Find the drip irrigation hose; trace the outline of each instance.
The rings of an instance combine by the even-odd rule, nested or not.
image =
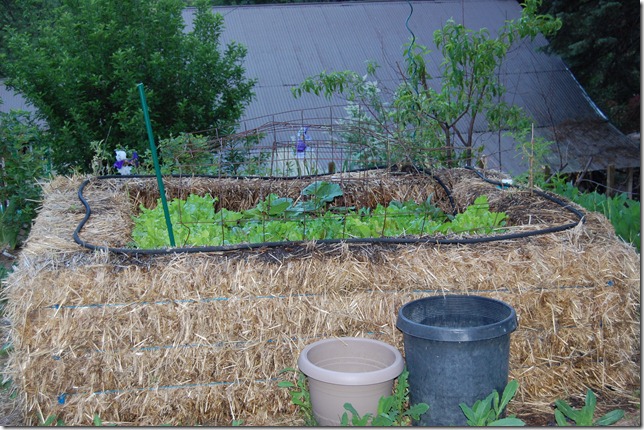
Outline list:
[[[532,192],[558,205],[572,213],[577,216],[582,223],[586,222],[585,214],[579,210],[573,207],[569,204],[558,198],[549,194],[539,190],[533,189]],[[481,179],[488,183],[502,187],[524,188],[516,185],[504,183],[497,181],[492,180],[486,177],[473,167],[471,166],[465,166],[464,168],[472,171],[478,175]]]
[[[402,237],[392,238],[387,237],[373,238],[325,239],[314,241],[323,244],[435,244],[439,245],[468,244],[473,244],[524,238],[545,234],[559,232],[576,227],[581,222],[585,222],[584,214],[563,201],[538,190],[533,190],[536,194],[560,206],[578,217],[579,221],[532,231],[496,235],[492,236],[461,238],[406,238]],[[291,241],[248,243],[232,245],[150,249],[118,248],[91,244],[81,239],[79,235],[83,227],[91,215],[91,207],[84,197],[83,191],[91,179],[85,179],[78,189],[78,197],[86,211],[84,218],[78,224],[73,234],[73,238],[77,244],[94,251],[104,251],[131,256],[144,255],[167,255],[177,253],[199,253],[237,251],[288,246],[306,245],[313,241]],[[156,175],[129,175],[125,177],[121,175],[104,175],[95,178],[100,180],[105,179],[152,178]],[[514,185],[501,183],[487,178],[473,168],[467,167],[486,182],[502,187],[518,187]],[[443,182],[436,175],[431,176],[446,190],[451,203],[454,204],[451,194]],[[221,176],[209,175],[193,175],[189,176],[172,174],[171,177],[192,177],[221,178]],[[258,179],[301,179],[302,177],[279,178],[271,177],[252,177]],[[227,179],[249,178],[239,176],[226,176]],[[305,177],[314,177],[323,175],[311,175]],[[427,174],[431,174],[422,169]]]

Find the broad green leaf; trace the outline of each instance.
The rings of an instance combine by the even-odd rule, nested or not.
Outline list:
[[[341,188],[338,184],[321,181],[316,181],[304,188],[300,193],[304,196],[311,196],[320,201],[327,203],[332,201],[337,197],[344,195]]]
[[[379,400],[377,407],[377,414],[378,416],[384,413],[387,413],[394,407],[395,403],[395,398],[392,396],[389,396],[385,397],[381,397]]]
[[[292,213],[299,215],[305,212],[313,212],[320,208],[320,205],[313,201],[299,201],[294,205],[286,211]]]
[[[357,416],[359,417],[359,415],[357,411],[353,406],[351,403],[347,402],[343,405],[347,411],[351,412],[354,417]]]
[[[486,417],[491,409],[492,400],[494,393],[489,394],[483,401],[478,401],[474,404],[473,409],[475,413],[479,419],[482,417]]]
[[[555,400],[555,405],[558,410],[568,418],[576,422],[580,421],[581,415],[579,412],[575,410],[563,400]]]
[[[498,415],[505,409],[509,402],[514,396],[520,384],[515,380],[511,380],[506,386],[503,392],[501,403],[497,409]]]
[[[520,419],[513,417],[506,417],[508,418],[504,418],[497,420],[493,421],[487,424],[489,426],[511,426],[516,427],[521,426],[525,426],[525,422]]]
[[[592,423],[596,406],[596,396],[592,390],[588,389],[586,394],[585,405],[581,410],[581,416],[583,420],[583,424],[578,422],[577,425],[592,425]]]
[[[557,408],[554,412],[556,423],[557,421],[558,426],[569,426],[568,422],[566,418],[562,412],[558,409]]]
[[[624,410],[618,409],[609,412],[594,422],[592,426],[609,426],[614,424],[620,420],[624,417]]]
[[[469,425],[473,425],[477,422],[477,418],[476,415],[473,410],[464,403],[460,403],[459,406],[463,412],[467,419]]]
[[[377,415],[372,418],[370,423],[367,423],[368,425],[376,427],[389,427],[395,424],[398,413],[397,409],[392,409],[387,412]]]
[[[349,426],[348,415],[346,412],[344,412],[341,418],[341,420],[340,425],[344,427]]]
[[[239,212],[229,210],[223,207],[220,211],[215,214],[214,218],[215,222],[224,223],[227,225],[231,225],[233,223],[242,219],[243,218],[243,214]]]
[[[272,216],[277,216],[283,214],[292,204],[293,199],[287,198],[276,198],[270,202],[270,208],[268,213]]]
[[[498,417],[501,413],[503,406],[500,406],[499,401],[499,397],[498,393],[495,389],[493,392],[492,404],[492,408],[495,412],[496,416],[494,417]],[[505,395],[505,390],[504,393]]]
[[[410,407],[405,413],[406,415],[410,416],[415,419],[418,420],[420,416],[421,415],[425,413],[429,410],[429,405],[425,403],[419,403]]]

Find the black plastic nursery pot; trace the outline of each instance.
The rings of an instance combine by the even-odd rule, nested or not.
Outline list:
[[[471,407],[475,401],[485,399],[495,388],[501,396],[508,379],[510,335],[517,327],[516,311],[509,305],[498,300],[478,296],[462,295],[443,295],[423,298],[408,303],[400,308],[396,325],[403,335],[406,364],[409,374],[409,392],[411,404],[427,403],[430,409],[413,425],[430,426],[465,426],[468,422],[459,405],[462,401]]]

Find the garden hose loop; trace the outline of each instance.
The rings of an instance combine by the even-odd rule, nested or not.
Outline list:
[[[360,238],[340,239],[327,239],[317,240],[316,243],[325,244],[392,244],[396,245],[405,244],[420,244],[441,245],[489,243],[489,242],[518,239],[558,232],[574,228],[585,221],[585,214],[561,200],[538,190],[533,190],[536,194],[558,205],[578,217],[578,221],[536,230],[481,237],[457,238],[448,238],[426,237],[417,238],[399,237]],[[122,248],[94,245],[80,239],[80,232],[91,216],[91,208],[83,194],[85,187],[90,183],[91,179],[87,179],[82,182],[78,190],[78,197],[85,208],[86,213],[73,232],[73,238],[76,243],[88,249],[96,251],[103,251],[130,256],[145,255],[165,255],[177,253],[200,253],[238,251],[299,245],[306,246],[311,241],[289,241],[250,243],[218,246],[183,247],[152,249]],[[129,175],[125,178],[120,175],[105,175],[94,178],[98,180],[108,179],[153,178],[156,175]],[[424,173],[432,176],[446,192],[453,207],[454,203],[451,193],[448,188],[438,176],[434,175],[427,169],[419,169]],[[509,186],[487,178],[472,167],[466,167],[475,173],[486,182],[504,187]],[[220,176],[210,175],[190,175],[190,177],[220,178]],[[274,177],[252,177],[259,179],[277,179]],[[169,176],[179,178],[188,176],[174,174]],[[279,178],[282,179],[301,179],[301,177]],[[229,179],[239,179],[248,177],[227,177]],[[324,175],[309,175],[308,177],[315,177]]]

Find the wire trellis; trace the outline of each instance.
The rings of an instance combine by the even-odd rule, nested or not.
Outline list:
[[[358,111],[343,117],[335,109],[292,112],[293,119],[271,117],[268,121],[255,120],[256,126],[222,138],[205,132],[185,134],[159,142],[158,147],[162,162],[161,173],[167,178],[203,178],[198,190],[175,185],[169,192],[151,187],[145,193],[166,199],[162,218],[156,198],[134,202],[133,249],[107,249],[127,253],[235,250],[306,242],[393,243],[465,243],[512,238],[516,234],[504,227],[507,221],[504,213],[492,211],[486,195],[463,204],[455,204],[450,189],[435,172],[457,166],[463,149],[413,142],[414,130],[393,132],[389,126],[365,120],[358,106]],[[82,241],[78,234],[92,211],[83,196],[84,184],[78,192],[88,214],[74,233],[75,240],[84,246],[100,248]],[[577,222],[547,227],[544,231],[551,232],[574,227],[584,215],[568,208],[577,218]],[[482,178],[503,191],[511,185]],[[563,207],[567,204],[542,192],[543,197]],[[539,234],[532,231],[519,233],[520,237]],[[161,227],[165,218],[167,234]]]
[[[346,105],[289,112],[245,121],[242,125],[244,131],[218,138],[217,131],[206,131],[187,134],[175,139],[159,142],[161,155],[172,167],[171,172],[179,174],[208,174],[222,177],[229,176],[298,177],[361,170],[368,168],[407,165],[432,167],[457,165],[464,149],[427,142],[413,141],[414,129],[398,130],[391,124],[383,123],[367,112],[368,108],[357,105]]]
[[[174,233],[180,246],[212,244],[222,246],[244,243],[264,243],[339,239],[344,240],[395,237],[427,236],[441,228],[435,223],[442,223],[451,216],[454,208],[443,205],[447,212],[435,204],[434,187],[439,185],[434,181],[431,187],[404,200],[388,197],[363,204],[345,195],[341,185],[351,179],[351,183],[364,182],[358,187],[363,190],[369,187],[367,177],[355,173],[378,169],[393,172],[406,172],[427,176],[428,168],[441,167],[453,163],[444,154],[455,154],[454,148],[421,145],[407,140],[413,133],[392,132],[391,126],[374,122],[373,116],[364,115],[359,105],[346,107],[346,115],[340,118],[333,108],[297,112],[298,119],[277,121],[275,117],[250,129],[223,137],[213,137],[197,133],[187,134],[160,142],[160,152],[166,166],[166,171],[180,175],[207,175],[218,178],[257,178],[279,180],[301,179],[298,190],[290,190],[286,195],[269,188],[253,202],[255,206],[234,208],[223,206],[216,195],[197,197],[189,195],[188,200],[175,199],[170,206],[174,213]],[[199,208],[211,205],[216,209],[207,215]],[[393,186],[380,180],[379,187]]]

